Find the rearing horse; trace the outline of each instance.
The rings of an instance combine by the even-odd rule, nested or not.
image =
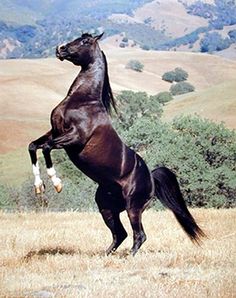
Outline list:
[[[93,37],[89,34],[83,34],[81,37],[65,45],[57,46],[56,55],[60,60],[66,59],[76,65],[81,66],[81,70],[71,86],[66,96],[51,113],[51,130],[28,146],[35,178],[35,190],[37,194],[44,192],[44,185],[41,179],[36,154],[37,149],[41,148],[46,162],[47,172],[58,192],[62,189],[61,180],[57,177],[50,155],[52,149],[64,149],[73,163],[86,175],[98,183],[95,199],[101,214],[113,237],[113,242],[107,250],[107,254],[115,251],[127,236],[126,232],[120,220],[120,213],[126,209],[133,231],[133,244],[131,252],[134,256],[146,239],[146,237],[141,220],[142,213],[155,194],[165,206],[172,210],[176,218],[192,241],[198,242],[204,234],[189,212],[184,201],[174,174],[167,167],[158,167],[151,172],[141,157],[126,145],[122,141],[112,126],[109,114],[111,107],[116,109],[109,81],[106,57],[100,49],[98,42],[102,35]]]

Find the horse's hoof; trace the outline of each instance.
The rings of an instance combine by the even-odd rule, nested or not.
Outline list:
[[[57,192],[58,193],[60,193],[61,192],[63,187],[62,184],[63,183],[58,183],[60,184],[54,185],[55,189]]]
[[[45,192],[45,186],[43,183],[39,185],[35,185],[35,194],[38,195],[39,195]]]

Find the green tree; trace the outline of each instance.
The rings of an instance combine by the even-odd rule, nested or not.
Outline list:
[[[190,206],[205,207],[236,207],[236,178],[235,174],[236,168],[236,133],[226,128],[222,125],[216,124],[198,117],[184,117],[176,118],[171,125],[162,122],[158,119],[154,120],[147,117],[141,118],[134,122],[126,133],[125,137],[129,145],[138,151],[140,151],[151,169],[157,165],[163,165],[168,167],[176,173],[185,199]]]
[[[173,84],[170,89],[170,91],[173,96],[178,95],[184,94],[186,93],[193,92],[195,90],[194,86],[187,82],[178,82],[180,83]]]
[[[188,73],[186,71],[179,67],[178,67],[174,69],[176,70],[170,71],[169,71],[163,74],[162,79],[163,80],[164,80],[171,83],[174,82],[181,82],[187,80],[188,76]]]
[[[150,100],[152,101],[153,100],[157,100],[159,103],[164,104],[167,102],[171,101],[172,99],[173,101],[173,97],[170,92],[164,91],[152,96],[150,96]]]
[[[175,82],[181,82],[187,80],[188,76],[188,73],[186,71],[179,67],[178,67],[176,68],[175,69]]]
[[[152,119],[158,117],[159,119],[162,113],[162,108],[157,98],[156,97],[150,98],[146,92],[123,91],[116,98],[118,103],[119,111],[118,118],[115,122],[116,124],[116,128],[120,130],[128,129],[136,120],[142,117],[147,116]]]
[[[144,67],[144,66],[140,61],[136,60],[131,60],[127,63],[126,67],[127,69],[131,69],[138,72],[142,72]]]
[[[171,83],[175,81],[176,75],[175,71],[169,71],[165,73],[162,75],[162,80],[166,81]]]

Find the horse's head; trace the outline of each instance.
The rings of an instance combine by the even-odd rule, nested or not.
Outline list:
[[[84,33],[80,38],[76,39],[73,41],[66,44],[61,45],[56,48],[56,56],[62,61],[65,59],[72,62],[73,63],[80,66],[85,67],[94,61],[96,50],[98,45],[97,40],[99,40],[103,35],[103,33],[100,35],[94,37],[88,33]]]

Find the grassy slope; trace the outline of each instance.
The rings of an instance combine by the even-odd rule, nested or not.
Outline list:
[[[174,101],[170,102],[165,106],[164,111],[163,119],[169,121],[176,116],[180,115],[197,114],[205,118],[207,118],[216,122],[224,122],[227,127],[234,129],[236,128],[236,121],[235,117],[236,113],[236,80],[232,80],[201,91],[190,93],[176,97]]]
[[[111,239],[110,233],[103,222],[99,214],[91,213],[78,213],[10,214],[0,213],[0,297],[42,297],[43,293],[49,297],[96,297],[98,293],[102,297],[224,297],[235,297],[235,263],[236,257],[235,240],[235,222],[236,210],[192,210],[193,214],[204,229],[209,238],[205,240],[201,248],[193,245],[188,239],[175,220],[169,212],[156,212],[150,211],[144,212],[143,220],[148,239],[134,259],[127,254],[132,244],[132,235],[126,215],[122,213],[122,219],[129,233],[129,237],[113,256],[105,257],[104,251],[110,243]]]
[[[206,19],[188,14],[183,5],[175,0],[168,0],[170,1],[162,0],[154,1],[143,6],[137,9],[134,14],[134,19],[143,21],[151,16],[152,20],[152,25],[157,29],[164,29],[167,36],[174,37],[180,37],[197,29],[198,27],[207,26],[208,22]]]
[[[44,59],[40,60],[0,60],[0,136],[2,141],[0,145],[0,155],[1,173],[0,180],[12,184],[16,179],[17,183],[24,179],[26,173],[31,171],[27,150],[28,142],[40,136],[50,128],[49,123],[50,112],[53,108],[65,95],[79,69],[68,62],[61,62],[55,59]],[[109,65],[109,72],[112,86],[115,93],[124,89],[130,89],[136,91],[145,91],[151,94],[155,94],[169,89],[170,84],[161,80],[162,73],[180,66],[189,73],[189,81],[196,87],[197,91],[191,103],[191,112],[199,112],[198,98],[208,98],[213,92],[218,103],[205,99],[209,102],[204,111],[204,116],[212,118],[213,112],[210,102],[220,109],[214,109],[218,120],[226,120],[230,117],[230,127],[236,127],[236,123],[232,113],[232,105],[235,100],[233,83],[223,83],[233,80],[236,76],[236,62],[215,56],[191,53],[142,51],[137,49],[118,49],[109,45],[101,44],[107,56]],[[126,69],[125,66],[130,59],[138,59],[145,65],[143,73],[139,73]],[[223,115],[221,103],[226,96],[230,99],[230,107],[226,103]],[[165,117],[171,117],[174,107],[171,112],[172,102],[167,108]],[[14,150],[21,157],[22,168],[14,156]],[[222,97],[218,94],[217,90],[221,90]]]

